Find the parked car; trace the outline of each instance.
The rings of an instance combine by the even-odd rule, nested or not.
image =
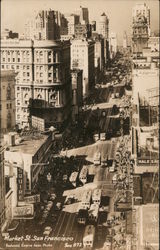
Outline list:
[[[45,228],[43,234],[44,235],[48,235],[46,236],[50,235],[51,231],[52,233],[52,228],[48,226],[46,227]]]

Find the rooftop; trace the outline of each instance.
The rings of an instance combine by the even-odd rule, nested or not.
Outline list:
[[[9,146],[9,151],[12,152],[21,152],[25,154],[29,154],[34,155],[41,146],[46,140],[49,137],[45,135],[39,135],[41,136],[30,137],[32,136],[27,136],[20,138],[23,140],[20,143],[14,146]]]

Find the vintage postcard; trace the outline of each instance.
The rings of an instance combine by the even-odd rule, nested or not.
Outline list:
[[[159,83],[159,0],[98,0],[1,0],[1,22],[0,45],[1,49],[0,98],[0,232],[0,249],[7,250],[63,250],[67,249],[76,250],[159,250]]]

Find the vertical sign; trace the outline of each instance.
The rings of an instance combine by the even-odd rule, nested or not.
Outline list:
[[[23,201],[24,199],[24,182],[23,169],[22,169],[18,167],[17,170],[17,197],[18,201]]]

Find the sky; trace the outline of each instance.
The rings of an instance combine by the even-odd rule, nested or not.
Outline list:
[[[151,31],[159,30],[159,0],[146,0],[142,1],[130,0],[1,0],[1,30],[8,28],[15,32],[23,33],[25,23],[27,19],[34,16],[39,10],[52,8],[54,10],[58,10],[62,13],[66,13],[75,12],[80,6],[84,7],[88,7],[89,13],[89,21],[98,20],[99,17],[104,11],[109,18],[109,30],[117,33],[118,39],[119,41],[122,40],[123,34],[125,30],[129,36],[130,35],[132,26],[132,9],[135,4],[139,2],[143,3],[144,2],[148,5],[151,11]]]

